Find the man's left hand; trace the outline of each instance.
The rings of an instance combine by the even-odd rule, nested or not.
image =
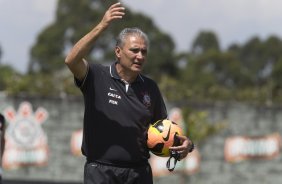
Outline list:
[[[179,139],[182,144],[178,146],[174,146],[169,148],[170,150],[178,152],[180,155],[179,161],[180,160],[181,160],[185,158],[188,154],[188,153],[192,152],[194,148],[194,144],[193,143],[188,137],[179,135],[176,135],[178,139]]]

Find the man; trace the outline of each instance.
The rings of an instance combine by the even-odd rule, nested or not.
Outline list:
[[[151,167],[148,163],[149,152],[146,146],[146,135],[149,124],[161,119],[167,118],[167,114],[165,106],[158,87],[155,82],[140,74],[146,61],[148,49],[148,38],[139,28],[126,28],[119,34],[115,48],[116,62],[109,66],[104,66],[97,64],[90,64],[84,59],[87,55],[97,39],[103,32],[114,20],[121,19],[125,14],[125,10],[119,2],[109,7],[99,24],[77,42],[72,49],[66,58],[65,62],[74,76],[76,84],[83,93],[85,106],[83,133],[82,153],[86,156],[87,161],[84,170],[84,184],[99,184],[103,183],[112,184],[127,184],[132,183],[149,184],[153,183]],[[192,143],[186,136],[179,136],[183,145],[170,148],[181,153],[180,159],[184,158],[188,153],[188,146]]]
[[[4,151],[5,145],[4,132],[5,134],[5,120],[4,116],[0,113],[0,140],[1,138],[0,143],[0,155],[1,153],[0,157],[1,155],[0,160],[0,184],[2,184],[2,159]]]

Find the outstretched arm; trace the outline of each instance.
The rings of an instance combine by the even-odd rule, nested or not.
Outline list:
[[[98,25],[97,25],[88,33],[77,42],[71,50],[67,56],[65,60],[66,65],[67,65],[76,78],[81,80],[85,77],[87,70],[87,63],[85,59],[84,58],[90,51],[91,47],[95,44],[95,42],[101,33],[109,26],[112,21],[116,19],[120,19],[124,16],[124,12],[125,8],[121,6],[121,3],[116,3],[112,5],[111,5],[107,11],[105,12],[104,16]]]

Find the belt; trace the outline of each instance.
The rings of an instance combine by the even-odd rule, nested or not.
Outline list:
[[[133,162],[110,162],[98,160],[92,160],[94,161],[88,160],[87,160],[86,164],[93,163],[104,165],[116,167],[130,168],[134,168],[143,167],[149,165],[148,161],[146,160],[147,161]]]

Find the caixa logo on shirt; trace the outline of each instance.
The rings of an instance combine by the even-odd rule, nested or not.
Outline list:
[[[3,167],[7,169],[13,168],[21,166],[32,165],[46,165],[48,157],[48,153],[47,138],[41,126],[41,124],[45,122],[48,116],[47,111],[43,108],[38,108],[34,114],[33,112],[31,104],[27,102],[21,103],[17,112],[11,107],[5,109],[4,113],[8,123],[8,125],[5,136],[6,142],[5,150],[3,158]]]
[[[111,104],[116,105],[118,105],[118,100],[121,100],[121,96],[117,94],[112,92],[108,92],[108,96],[111,97],[108,102]]]

